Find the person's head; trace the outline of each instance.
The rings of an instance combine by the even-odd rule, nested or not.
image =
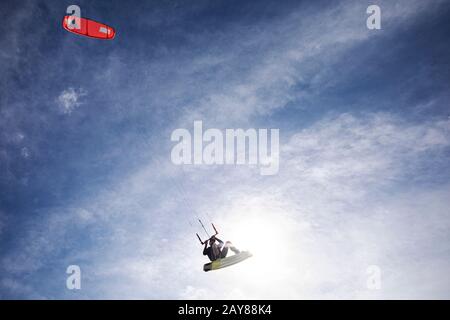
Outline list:
[[[215,242],[215,237],[214,236],[210,238],[209,242],[210,246],[214,244]]]

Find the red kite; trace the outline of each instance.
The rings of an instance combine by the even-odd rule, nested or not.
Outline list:
[[[64,16],[62,23],[64,29],[70,32],[80,35],[98,39],[103,39],[110,40],[115,37],[115,30],[111,27],[107,25],[90,19],[73,16]]]

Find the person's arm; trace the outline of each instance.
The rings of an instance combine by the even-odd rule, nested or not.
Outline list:
[[[203,251],[203,255],[207,255],[207,242],[205,242],[205,246]]]
[[[214,238],[220,243],[223,244],[224,242],[218,238]]]

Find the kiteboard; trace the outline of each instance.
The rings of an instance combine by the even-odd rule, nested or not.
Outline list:
[[[252,254],[248,251],[243,251],[239,253],[228,257],[227,257],[213,261],[204,265],[203,270],[206,272],[223,268],[236,264],[247,259],[248,258],[252,257]]]

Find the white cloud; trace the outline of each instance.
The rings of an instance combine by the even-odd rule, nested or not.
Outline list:
[[[86,264],[84,274],[95,286],[94,296],[112,298],[197,298],[202,299],[355,298],[449,298],[448,285],[443,279],[447,275],[449,242],[447,231],[450,227],[448,185],[420,186],[392,189],[400,182],[404,187],[411,175],[421,176],[417,168],[439,164],[439,151],[449,147],[448,122],[438,121],[411,125],[387,113],[358,116],[346,114],[324,119],[292,136],[282,149],[282,167],[278,176],[267,178],[249,174],[243,181],[241,171],[231,167],[220,169],[195,171],[170,180],[160,162],[136,172],[119,186],[87,200],[82,209],[95,214],[96,224],[102,231],[94,235],[93,244],[81,254]],[[190,229],[186,218],[194,219],[197,212],[209,212],[226,240],[232,240],[239,248],[252,250],[255,256],[234,267],[208,273],[202,272],[202,264],[206,262],[194,235],[196,228]],[[65,226],[74,224],[85,211],[75,210],[73,219],[54,215],[26,239],[25,257],[16,252],[14,260],[8,260],[13,266],[27,266],[39,267],[47,254],[68,245]],[[366,288],[366,267],[374,264],[380,266],[382,273],[382,290],[371,291]],[[154,184],[165,190],[163,195],[154,192]],[[196,191],[183,193],[179,189],[194,190]],[[187,196],[189,207],[183,200]],[[434,275],[427,273],[431,267]]]
[[[231,27],[227,35],[220,35],[220,39],[225,38],[229,49],[217,54],[211,66],[211,50],[205,50],[207,54],[194,57],[191,66],[183,66],[184,72],[179,76],[185,82],[193,82],[182,76],[186,74],[192,77],[209,68],[214,70],[215,87],[208,87],[201,96],[189,105],[189,113],[186,112],[184,121],[189,124],[198,119],[225,124],[235,121],[248,121],[254,116],[267,115],[286,106],[289,102],[334,85],[337,77],[330,66],[341,60],[351,49],[365,41],[369,41],[374,34],[366,28],[365,21],[367,4],[357,2],[344,2],[324,9],[317,13],[316,7],[302,7],[288,15],[273,21],[269,24],[252,26],[247,32],[242,32],[242,26]],[[389,14],[383,15],[383,23],[390,23],[393,33],[401,23],[411,23],[417,14],[425,14],[430,11],[437,10],[435,6],[428,7],[418,0],[404,5],[384,6]],[[215,63],[219,63],[223,66],[216,71]],[[306,89],[299,89],[298,84],[303,85]]]
[[[433,173],[421,173],[418,169],[425,166],[437,174],[446,161],[441,152],[450,146],[449,125],[448,121],[433,121],[417,124],[407,123],[395,116],[385,113],[359,116],[344,114],[324,119],[294,135],[282,149],[280,174],[269,179],[243,178],[237,170],[224,170],[216,180],[207,179],[203,188],[197,187],[198,198],[207,199],[206,209],[220,222],[225,235],[238,244],[252,243],[257,255],[233,269],[219,271],[205,279],[196,273],[190,278],[182,296],[222,298],[232,297],[261,298],[374,298],[449,297],[448,284],[440,280],[445,277],[448,260],[442,258],[441,253],[448,250],[448,236],[444,230],[450,228],[450,219],[445,208],[450,205],[448,194],[450,186],[446,185],[408,187],[411,177],[432,181]],[[379,265],[383,274],[383,289],[375,292],[366,288],[366,268],[373,264]],[[219,188],[224,193],[215,195],[207,189],[214,189],[216,181],[226,181]],[[221,281],[221,290],[218,294],[210,282]],[[259,238],[253,243],[246,238],[246,233]],[[430,266],[436,273],[432,278],[426,271]],[[419,261],[422,254],[427,254],[427,260]],[[430,132],[439,139],[429,139]],[[422,282],[427,277],[427,285]]]
[[[80,98],[86,95],[86,93],[83,88],[77,89],[75,89],[71,87],[67,89],[62,91],[60,95],[58,96],[57,101],[61,112],[65,114],[69,114],[73,112],[77,107],[81,105]]]
[[[358,183],[363,191],[363,184],[390,182],[391,179],[401,179],[403,174],[409,174],[413,165],[429,156],[428,152],[441,150],[450,146],[449,132],[450,122],[445,120],[416,124],[405,123],[397,117],[384,113],[378,113],[359,118],[349,114],[344,114],[334,118],[325,119],[293,136],[283,150],[285,154],[285,170],[290,174],[294,174],[303,180],[309,180],[330,187],[331,184],[340,183],[346,178],[346,183]]]

